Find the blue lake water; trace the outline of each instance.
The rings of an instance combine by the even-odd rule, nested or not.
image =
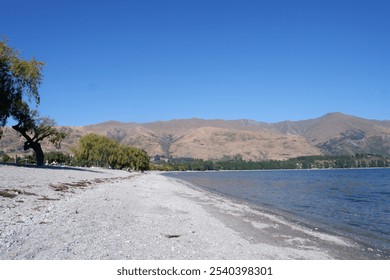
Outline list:
[[[185,172],[167,173],[166,175],[190,182],[205,189],[271,209],[287,212],[307,221],[318,224],[326,230],[336,232],[366,244],[370,247],[384,251],[386,255],[390,256],[390,169],[335,169],[331,170],[294,170],[272,171],[242,171],[220,172]]]

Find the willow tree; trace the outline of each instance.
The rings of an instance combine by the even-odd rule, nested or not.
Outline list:
[[[47,138],[54,144],[59,145],[66,135],[55,128],[55,122],[48,118],[39,117],[36,109],[30,109],[30,107],[37,107],[40,102],[40,98],[38,89],[42,81],[43,76],[42,71],[44,63],[33,59],[28,61],[21,58],[19,52],[8,46],[6,40],[3,39],[0,43],[0,140],[3,132],[1,128],[5,126],[8,119],[13,119],[17,124],[11,127],[26,139],[24,146],[24,150],[33,149],[36,155],[37,165],[44,165],[44,155],[40,143],[43,140]]]
[[[79,145],[73,148],[76,159],[79,163],[89,166],[102,166],[120,169],[127,168],[142,171],[149,170],[149,164],[150,160],[146,152],[138,148],[130,146],[122,145],[116,141],[107,137],[95,134],[89,134],[80,138]]]
[[[39,105],[40,100],[38,88],[42,80],[42,68],[44,64],[34,59],[27,61],[20,58],[18,52],[8,46],[5,40],[1,40],[0,43],[0,127],[5,126],[8,118],[15,117],[14,114],[21,110],[26,111],[26,106],[28,107],[26,100],[31,104]]]

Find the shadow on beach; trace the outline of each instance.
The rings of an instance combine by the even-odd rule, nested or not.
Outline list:
[[[104,173],[104,172],[97,170],[93,170],[92,168],[82,167],[62,166],[48,165],[40,166],[29,164],[25,164],[7,163],[0,163],[0,167],[2,165],[7,166],[11,166],[27,168],[45,169],[64,170],[68,170],[85,172],[98,173]]]

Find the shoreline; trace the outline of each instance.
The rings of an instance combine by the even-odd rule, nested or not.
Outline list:
[[[382,259],[373,252],[363,251],[361,247],[350,239],[312,230],[283,216],[265,212],[234,200],[197,188],[155,172],[137,174],[111,170],[54,170],[36,169],[26,173],[26,169],[19,167],[0,166],[0,190],[10,189],[11,184],[20,191],[14,198],[0,196],[0,225],[0,259],[14,260],[19,259],[79,259],[86,260],[115,259],[161,260],[192,259],[235,259],[239,260],[260,259],[276,260],[301,259],[317,260],[324,259]],[[55,190],[53,186],[68,187]]]
[[[226,194],[211,190],[206,187],[194,184],[178,178],[168,177],[175,180],[194,189],[199,189],[207,194],[208,193],[231,201],[237,204],[243,205],[256,212],[260,215],[267,215],[272,216],[277,220],[283,220],[290,225],[295,224],[302,228],[302,230],[311,231],[313,235],[328,235],[331,239],[335,238],[339,238],[347,242],[360,249],[364,255],[368,255],[370,259],[377,260],[390,259],[390,253],[388,252],[382,251],[382,249],[376,248],[369,244],[361,240],[356,236],[340,229],[326,229],[327,225],[319,221],[299,216],[295,213],[279,209],[271,206],[254,204],[243,199],[242,198],[230,196]],[[172,173],[171,171],[166,173]]]
[[[285,210],[279,209],[273,206],[265,204],[255,204],[238,197],[230,196],[221,192],[209,189],[206,187],[194,184],[186,181],[182,179],[174,178],[182,184],[187,185],[191,188],[199,189],[207,193],[210,193],[214,195],[219,196],[232,201],[232,202],[245,205],[250,208],[261,213],[272,215],[285,219],[293,223],[297,223],[309,229],[321,232],[325,234],[334,235],[344,238],[348,239],[359,244],[363,247],[370,248],[371,245],[362,241],[357,238],[353,238],[354,234],[346,234],[349,232],[344,232],[340,229],[326,229],[327,225],[322,222],[317,220],[299,216],[298,214]],[[374,248],[377,252],[383,253],[380,249]]]
[[[288,171],[326,171],[347,170],[363,170],[390,169],[390,167],[353,167],[349,168],[322,168],[296,169],[257,169],[229,170],[223,170],[225,169],[219,170],[193,170],[171,171],[153,171],[151,172],[166,173],[187,173],[185,172],[196,173],[198,172],[203,173],[226,172],[266,172],[271,171],[269,172]]]
[[[198,181],[195,176],[185,177],[187,176],[175,176],[175,174],[186,173],[185,171],[181,172],[170,172],[172,171],[162,173],[167,176],[189,184],[196,188],[240,202],[246,204],[255,209],[259,209],[260,212],[265,212],[274,215],[281,216],[304,225],[309,228],[321,231],[327,234],[335,235],[352,240],[371,252],[375,252],[379,255],[386,259],[390,259],[390,251],[386,242],[378,236],[372,237],[369,232],[361,230],[358,228],[349,227],[339,223],[333,224],[329,221],[314,216],[305,215],[305,213],[295,212],[286,208],[278,207],[275,205],[264,203],[260,201],[251,201],[239,196],[241,194],[220,191],[216,188],[203,185],[198,185],[197,182],[202,182],[202,180]],[[234,172],[238,173],[245,172],[252,172],[285,171],[295,172],[307,171],[305,170],[261,170],[257,171],[251,170],[247,170],[243,171],[239,170],[224,172]],[[382,170],[387,168],[367,168],[364,170]],[[361,169],[350,168],[341,170],[349,170],[353,171]],[[191,173],[203,173],[203,171],[194,171]],[[337,171],[342,169],[333,169],[333,171]],[[324,170],[320,169],[321,170],[315,170],[321,172]],[[382,243],[378,243],[379,239]],[[332,171],[327,169],[326,169],[326,171]],[[189,180],[185,181],[187,177]]]

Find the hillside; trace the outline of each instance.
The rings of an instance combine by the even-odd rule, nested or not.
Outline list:
[[[364,119],[339,113],[330,113],[316,119],[292,122],[287,121],[271,125],[273,130],[283,133],[289,133],[302,136],[312,143],[316,147],[320,149],[325,154],[337,154],[372,153],[390,156],[390,121],[381,121]]]
[[[158,156],[186,157],[206,159],[225,159],[239,156],[246,160],[285,159],[299,156],[329,154],[333,155],[363,153],[372,153],[390,156],[390,121],[370,120],[338,113],[331,113],[315,119],[298,121],[287,121],[276,123],[267,123],[248,120],[205,120],[197,118],[147,123],[124,123],[111,121],[94,125],[79,127],[66,127],[69,135],[63,145],[63,152],[70,152],[70,147],[76,144],[81,136],[90,133],[95,133],[108,136],[124,144],[132,145],[146,150],[151,157]],[[6,128],[3,137],[0,141],[0,150],[11,155],[22,152],[23,142],[12,129]],[[46,151],[55,149],[49,145],[44,145]]]

